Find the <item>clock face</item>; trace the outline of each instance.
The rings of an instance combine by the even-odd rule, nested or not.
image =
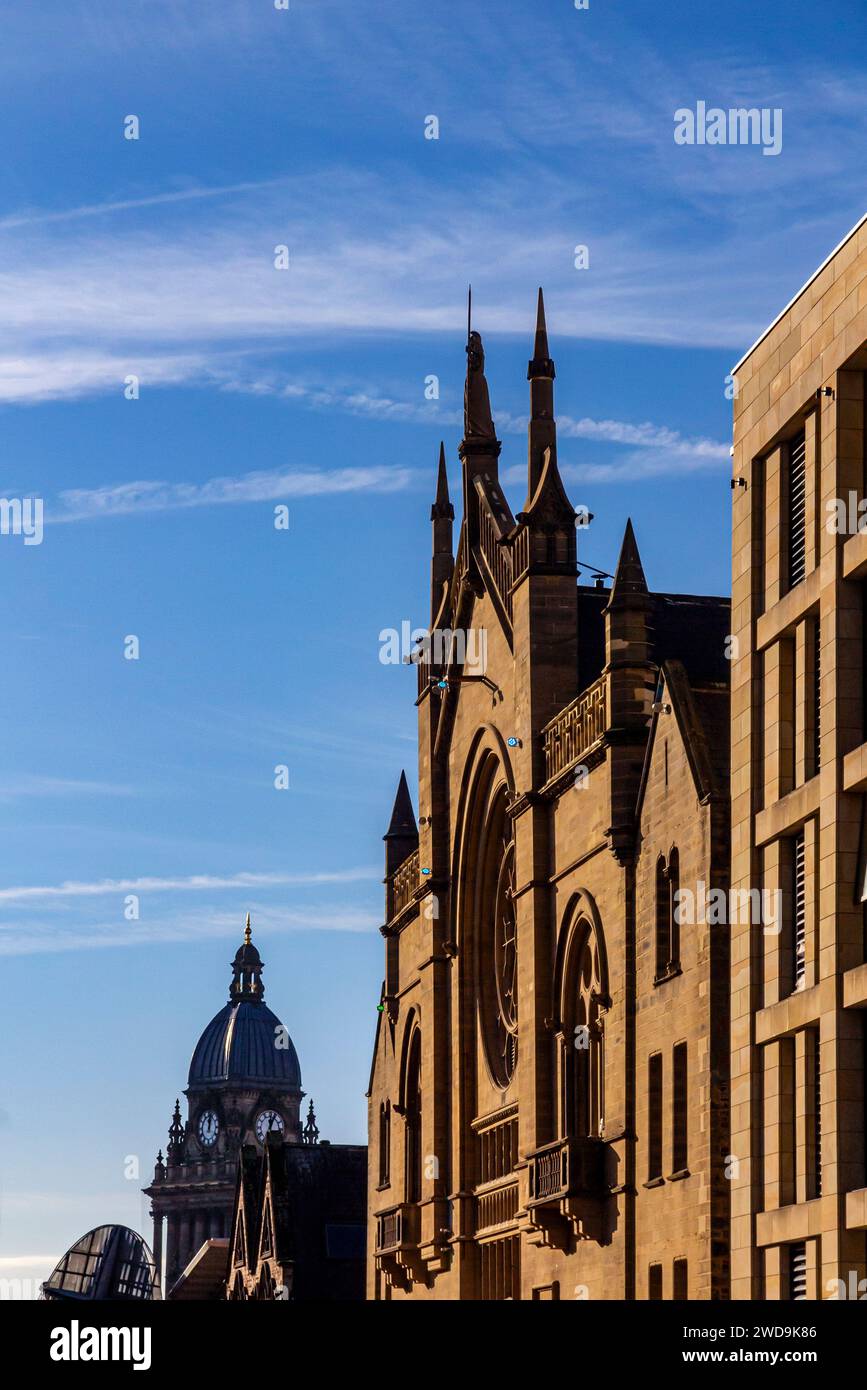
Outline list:
[[[260,1113],[256,1120],[255,1131],[260,1142],[264,1144],[267,1133],[272,1132],[282,1133],[284,1129],[284,1122],[281,1116],[277,1111],[270,1109]]]
[[[217,1114],[211,1109],[202,1112],[199,1118],[197,1129],[199,1139],[203,1146],[210,1147],[216,1142],[219,1132],[219,1120]]]

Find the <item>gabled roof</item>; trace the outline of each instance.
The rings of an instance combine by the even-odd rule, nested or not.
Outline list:
[[[231,1239],[229,1263],[229,1269],[240,1263],[246,1267],[258,1248],[258,1197],[263,1161],[255,1145],[242,1145],[239,1157],[235,1206],[235,1219]]]
[[[697,795],[700,800],[728,797],[730,693],[727,685],[692,688],[684,664],[673,658],[662,663],[656,702],[663,703],[666,695],[685,748]],[[652,714],[636,806],[636,820],[640,816],[661,715],[658,711]]]

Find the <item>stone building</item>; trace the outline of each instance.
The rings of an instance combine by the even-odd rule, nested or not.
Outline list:
[[[862,219],[734,369],[735,397],[732,743],[732,882],[739,893],[760,886],[780,907],[768,922],[744,914],[732,924],[732,1204],[732,1295],[744,1299],[863,1297],[867,1222],[864,1071],[867,964],[864,903],[867,898],[867,712],[865,708],[867,544],[864,405],[867,364],[867,219]]]
[[[527,497],[515,516],[497,477],[499,454],[478,333],[470,333],[461,459],[463,513],[456,551],[443,450],[434,501],[430,633],[417,650],[419,822],[402,776],[386,843],[385,973],[369,1090],[368,1297],[376,1299],[724,1298],[728,1296],[728,935],[708,922],[707,896],[727,891],[729,856],[729,603],[722,599],[651,592],[630,523],[610,589],[602,574],[580,583],[576,539],[590,518],[571,507],[558,469],[551,358],[540,291],[530,381]],[[677,889],[685,888],[694,908],[674,914]]]
[[[299,1110],[303,1095],[299,1059],[287,1030],[264,1002],[263,963],[252,940],[249,914],[243,941],[234,958],[228,1001],[207,1025],[193,1052],[186,1091],[187,1119],[182,1119],[180,1103],[176,1100],[165,1159],[158,1155],[153,1182],[144,1192],[150,1198],[154,1227],[153,1250],[167,1293],[206,1240],[229,1238],[236,1193],[236,1174],[241,1146],[252,1143],[260,1152],[270,1131],[298,1144],[303,1139]]]
[[[236,1198],[225,1284],[229,1300],[351,1301],[365,1298],[366,1147],[319,1142],[311,1107],[303,1144],[288,1143],[278,1134],[268,1134],[264,1150],[252,1144],[242,1147],[239,1161]]]

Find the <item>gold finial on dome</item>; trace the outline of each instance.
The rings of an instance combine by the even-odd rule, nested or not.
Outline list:
[[[251,941],[251,920],[249,910],[246,915],[245,933],[244,940],[244,945],[250,945]]]

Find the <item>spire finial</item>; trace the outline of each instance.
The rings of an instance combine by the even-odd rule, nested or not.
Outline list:
[[[310,1145],[318,1144],[320,1132],[316,1124],[316,1118],[312,1098],[309,1104],[307,1121],[302,1132],[302,1143]]]
[[[232,966],[233,976],[229,992],[229,1002],[260,1002],[264,994],[261,976],[263,964],[258,950],[251,940],[251,920],[249,911],[246,915],[246,921],[243,941],[236,951]]]
[[[540,378],[549,378],[553,380],[555,376],[554,364],[549,354],[549,349],[543,291],[539,286],[537,304],[537,312],[534,342],[533,357],[528,366],[528,381]]]
[[[541,285],[538,290],[537,310],[535,356],[548,356],[547,332],[544,303],[543,290]],[[539,352],[542,346],[543,351]]]
[[[436,494],[431,515],[432,520],[443,518],[449,520],[454,520],[454,509],[450,501],[444,443],[441,441],[440,445],[437,478]]]
[[[628,517],[621,549],[612,584],[609,606],[615,606],[633,601],[646,599],[649,592],[631,520]]]

